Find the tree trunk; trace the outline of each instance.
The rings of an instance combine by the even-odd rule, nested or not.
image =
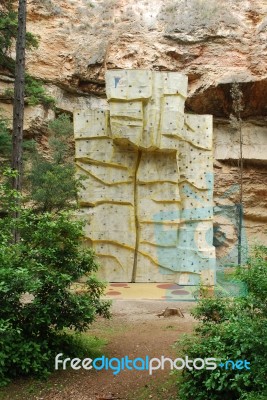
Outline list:
[[[25,75],[25,57],[26,35],[26,0],[19,0],[18,17],[18,28],[16,46],[15,84],[14,91],[13,119],[13,126],[12,149],[12,163],[11,165],[12,169],[17,171],[17,175],[13,178],[12,185],[13,189],[21,192],[22,186],[22,156],[23,134],[24,108]],[[14,231],[14,242],[19,241],[19,235],[17,230]],[[14,216],[15,218],[19,218],[19,214],[17,211]]]
[[[239,172],[240,193],[239,204],[240,202],[239,209],[239,214],[238,233],[238,265],[242,265],[242,234],[243,214],[243,143],[242,126],[242,122],[241,117],[239,111],[239,143],[240,147]]]
[[[23,132],[24,110],[24,101],[25,79],[25,57],[26,35],[26,0],[19,0],[18,21],[18,28],[16,48],[16,56],[15,79],[14,96],[13,119],[13,137],[12,160],[12,169],[17,170],[18,174],[13,183],[13,188],[20,191],[22,187],[22,152]]]

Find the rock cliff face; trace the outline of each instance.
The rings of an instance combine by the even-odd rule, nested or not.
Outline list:
[[[28,30],[40,36],[39,49],[27,53],[27,70],[33,75],[44,80],[50,93],[56,97],[58,109],[72,112],[76,109],[88,107],[107,107],[105,99],[105,70],[110,69],[142,69],[180,72],[189,76],[189,94],[186,104],[186,112],[200,114],[213,114],[214,120],[215,192],[215,243],[218,255],[223,261],[235,259],[236,251],[237,215],[236,211],[239,200],[239,133],[229,116],[234,113],[231,89],[233,83],[238,82],[243,100],[243,109],[241,113],[244,163],[243,184],[244,218],[244,242],[266,242],[267,208],[267,170],[267,4],[266,0],[171,0],[42,0],[28,0]],[[44,112],[28,109],[28,130],[52,117]],[[12,83],[0,76],[1,86],[9,87]]]

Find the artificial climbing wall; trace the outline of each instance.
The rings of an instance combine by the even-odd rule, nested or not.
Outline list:
[[[213,229],[213,206],[212,116],[184,114],[184,106],[187,90],[187,77],[176,72],[159,72],[139,70],[111,70],[106,73],[106,91],[109,104],[109,111],[98,109],[78,110],[74,116],[77,172],[85,177],[84,186],[80,193],[81,218],[86,221],[85,230],[88,244],[93,246],[101,263],[100,276],[110,282],[174,282],[185,285],[194,285],[200,282],[213,285],[215,278],[215,251],[212,245]]]

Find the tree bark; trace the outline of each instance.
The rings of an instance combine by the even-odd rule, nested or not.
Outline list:
[[[17,175],[13,178],[12,185],[13,189],[21,192],[22,186],[22,174],[23,166],[22,159],[23,133],[24,111],[25,74],[25,58],[26,36],[26,0],[19,0],[18,15],[18,26],[16,46],[15,82],[14,91],[13,120],[12,150],[12,163],[11,165],[12,169],[17,171]],[[14,231],[14,242],[19,241],[19,234],[17,230]],[[15,218],[19,218],[19,212],[17,211],[14,216]]]
[[[18,29],[16,47],[16,55],[15,78],[14,96],[13,117],[13,136],[12,159],[12,169],[17,170],[18,174],[13,183],[13,188],[20,191],[22,187],[22,151],[23,133],[24,111],[24,102],[25,80],[25,57],[26,35],[26,0],[19,0],[18,19]]]

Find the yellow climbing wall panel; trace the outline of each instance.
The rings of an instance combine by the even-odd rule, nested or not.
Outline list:
[[[215,250],[212,245],[213,229],[213,206],[212,116],[184,114],[184,106],[187,90],[187,77],[179,73],[136,70],[111,70],[106,73],[106,91],[109,104],[109,111],[99,109],[77,110],[74,115],[74,124],[76,148],[76,162],[78,174],[85,176],[84,187],[80,192],[80,217],[86,221],[85,233],[89,244],[93,246],[101,262],[100,277],[111,282],[174,282],[185,285],[194,285],[200,283],[213,285],[215,281]]]

